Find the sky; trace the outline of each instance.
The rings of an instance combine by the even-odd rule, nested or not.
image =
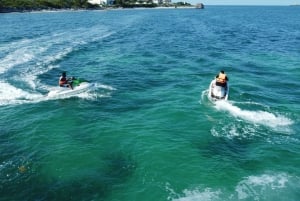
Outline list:
[[[289,5],[300,4],[300,0],[184,0],[192,4],[202,3],[205,5]],[[175,2],[176,0],[172,0],[172,2]],[[181,0],[178,0],[179,1]]]

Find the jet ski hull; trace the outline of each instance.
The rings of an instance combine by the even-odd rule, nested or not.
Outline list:
[[[229,91],[229,87],[228,82],[226,86],[221,86],[217,85],[215,78],[214,80],[212,80],[209,87],[209,91],[208,95],[209,99],[215,101],[224,100],[228,100]]]
[[[71,96],[78,95],[79,94],[87,91],[90,90],[93,85],[93,84],[87,82],[83,82],[78,85],[73,87],[73,89],[66,87],[58,87],[50,91],[47,96],[50,97],[60,97]]]

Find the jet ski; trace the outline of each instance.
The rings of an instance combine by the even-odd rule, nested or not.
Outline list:
[[[223,84],[217,83],[216,79],[215,79],[211,81],[209,88],[208,98],[213,101],[226,100],[228,99],[229,92],[229,88],[228,81],[225,85]]]
[[[87,80],[82,80],[73,78],[70,81],[69,79],[69,83],[72,84],[72,88],[66,87],[59,87],[59,86],[54,88],[48,93],[47,97],[61,97],[70,96],[74,96],[79,94],[90,90],[93,86],[93,84],[86,81]]]

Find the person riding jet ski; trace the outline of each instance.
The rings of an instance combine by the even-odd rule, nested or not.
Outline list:
[[[219,74],[212,80],[209,89],[209,97],[213,100],[215,101],[220,100],[227,100],[228,98],[229,89],[228,80],[229,80],[227,76],[223,70],[221,70]]]
[[[227,83],[229,80],[227,76],[223,70],[219,71],[221,72],[216,76],[216,84],[217,86],[221,86],[227,88]]]
[[[72,78],[67,78],[66,73],[67,72],[63,72],[60,78],[59,79],[59,86],[62,87],[68,87],[72,89],[73,89],[72,82]]]

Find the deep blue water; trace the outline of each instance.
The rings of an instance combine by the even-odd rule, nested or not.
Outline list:
[[[207,6],[205,10],[191,9],[149,9],[12,13],[0,14],[0,200],[78,200],[145,201],[162,200],[183,201],[187,200],[222,201],[226,200],[295,201],[300,199],[299,145],[300,83],[300,11],[298,7],[236,6]],[[46,95],[56,87],[61,71],[67,71],[68,75],[87,79],[96,86],[89,91],[75,96],[50,98]],[[207,98],[207,92],[210,82],[221,69],[225,70],[229,78],[230,89],[229,102],[211,103]]]

